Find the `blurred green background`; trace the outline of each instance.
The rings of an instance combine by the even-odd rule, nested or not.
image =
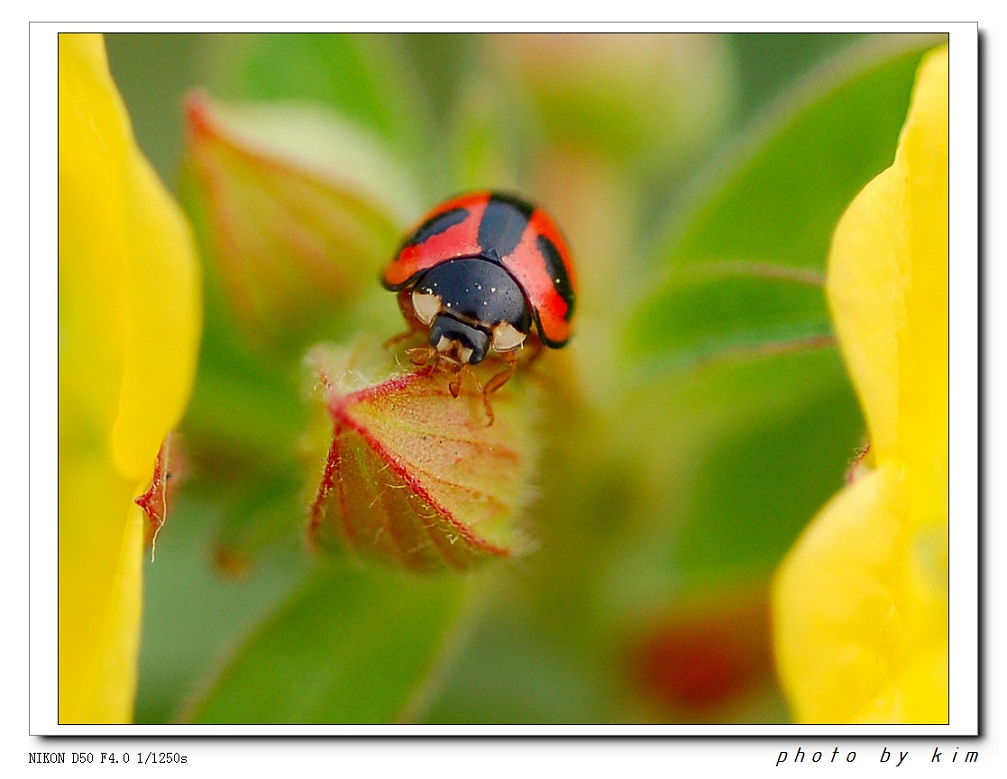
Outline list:
[[[832,335],[822,288],[831,231],[848,201],[891,161],[919,58],[940,39],[906,35],[798,34],[652,35],[254,35],[110,34],[107,44],[112,71],[127,103],[139,143],[194,220],[207,267],[206,332],[192,405],[181,430],[187,470],[147,571],[137,722],[778,723],[789,718],[772,667],[768,586],[774,570],[801,530],[840,485],[865,432]],[[295,453],[309,422],[298,363],[314,340],[348,343],[363,331],[380,340],[400,327],[394,299],[375,282],[403,230],[444,197],[474,187],[519,190],[552,211],[574,250],[580,277],[576,335],[568,348],[542,358],[556,378],[536,417],[540,451],[527,520],[539,550],[515,561],[493,562],[473,573],[411,578],[387,567],[320,562],[308,556],[302,537],[313,472]],[[321,107],[391,171],[368,181],[391,202],[359,250],[369,283],[307,327],[261,347],[232,321],[208,194],[181,172],[187,159],[183,98],[197,88],[222,106],[274,106],[296,102]],[[363,163],[344,146],[321,152],[317,164],[359,175]]]

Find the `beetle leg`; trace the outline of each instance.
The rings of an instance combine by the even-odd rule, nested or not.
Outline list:
[[[495,421],[495,416],[489,396],[484,390],[482,395],[483,399],[484,409],[488,419],[486,427],[488,427],[493,425]]]
[[[462,370],[472,376],[473,382],[475,383],[477,391],[482,395],[485,412],[488,418],[487,427],[493,425],[495,420],[495,416],[489,396],[487,388],[481,383],[476,373],[469,365],[465,365]]]
[[[406,350],[406,354],[414,366],[422,366],[428,364],[437,354],[436,350],[429,346],[427,347],[417,347]]]
[[[493,410],[491,402],[488,396],[484,392],[483,399],[485,412],[488,418],[487,425],[485,426],[489,427],[493,425],[495,421],[495,414]]]
[[[463,375],[463,370],[466,366],[459,363],[447,355],[438,351],[431,346],[427,350],[429,357],[434,359],[437,370],[454,375],[447,386],[453,398],[457,398],[461,390]]]
[[[494,376],[483,386],[476,380],[477,386],[482,393],[485,411],[489,419],[487,426],[493,425],[495,417],[489,395],[501,388],[515,373],[518,363],[518,350],[501,354],[501,358],[505,363],[505,368]]]
[[[458,398],[461,391],[463,379],[466,373],[473,375],[468,365],[459,364],[451,360],[448,370],[456,374],[449,384],[449,390],[453,398]],[[475,381],[478,385],[478,380]]]
[[[500,357],[505,363],[506,367],[500,372],[493,376],[485,386],[483,390],[484,396],[486,396],[502,387],[514,374],[517,368],[518,362],[518,353],[517,350],[504,353]]]

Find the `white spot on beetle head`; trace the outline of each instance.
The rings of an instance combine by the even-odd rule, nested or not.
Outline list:
[[[442,305],[441,297],[430,292],[417,290],[412,293],[412,303],[416,316],[422,324],[429,326],[437,314],[440,313]]]
[[[528,335],[521,332],[508,322],[501,322],[492,329],[492,348],[498,353],[512,351],[522,345]]]

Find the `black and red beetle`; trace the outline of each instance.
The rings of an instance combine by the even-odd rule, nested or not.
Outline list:
[[[434,208],[408,236],[382,276],[383,286],[398,293],[399,306],[412,331],[428,331],[429,347],[411,351],[416,365],[433,361],[444,370],[458,374],[449,386],[454,397],[460,392],[462,370],[493,355],[504,362],[504,368],[482,388],[491,424],[493,417],[487,395],[503,386],[516,370],[519,352],[525,345],[558,348],[568,343],[576,295],[576,275],[569,249],[550,216],[544,210],[514,196],[491,191],[481,191],[453,197]]]

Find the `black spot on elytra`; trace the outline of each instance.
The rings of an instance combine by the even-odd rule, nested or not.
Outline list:
[[[545,261],[546,270],[557,292],[567,304],[567,309],[564,316],[565,321],[570,321],[574,312],[575,302],[575,297],[565,265],[555,245],[545,236],[539,235],[537,239],[537,246]]]
[[[489,199],[479,226],[478,241],[486,257],[496,262],[512,253],[519,243],[529,221],[534,207],[519,200],[496,194]]]
[[[422,243],[431,237],[445,231],[451,227],[461,223],[469,216],[469,211],[464,208],[456,208],[437,215],[427,220],[406,240],[404,247]]]

